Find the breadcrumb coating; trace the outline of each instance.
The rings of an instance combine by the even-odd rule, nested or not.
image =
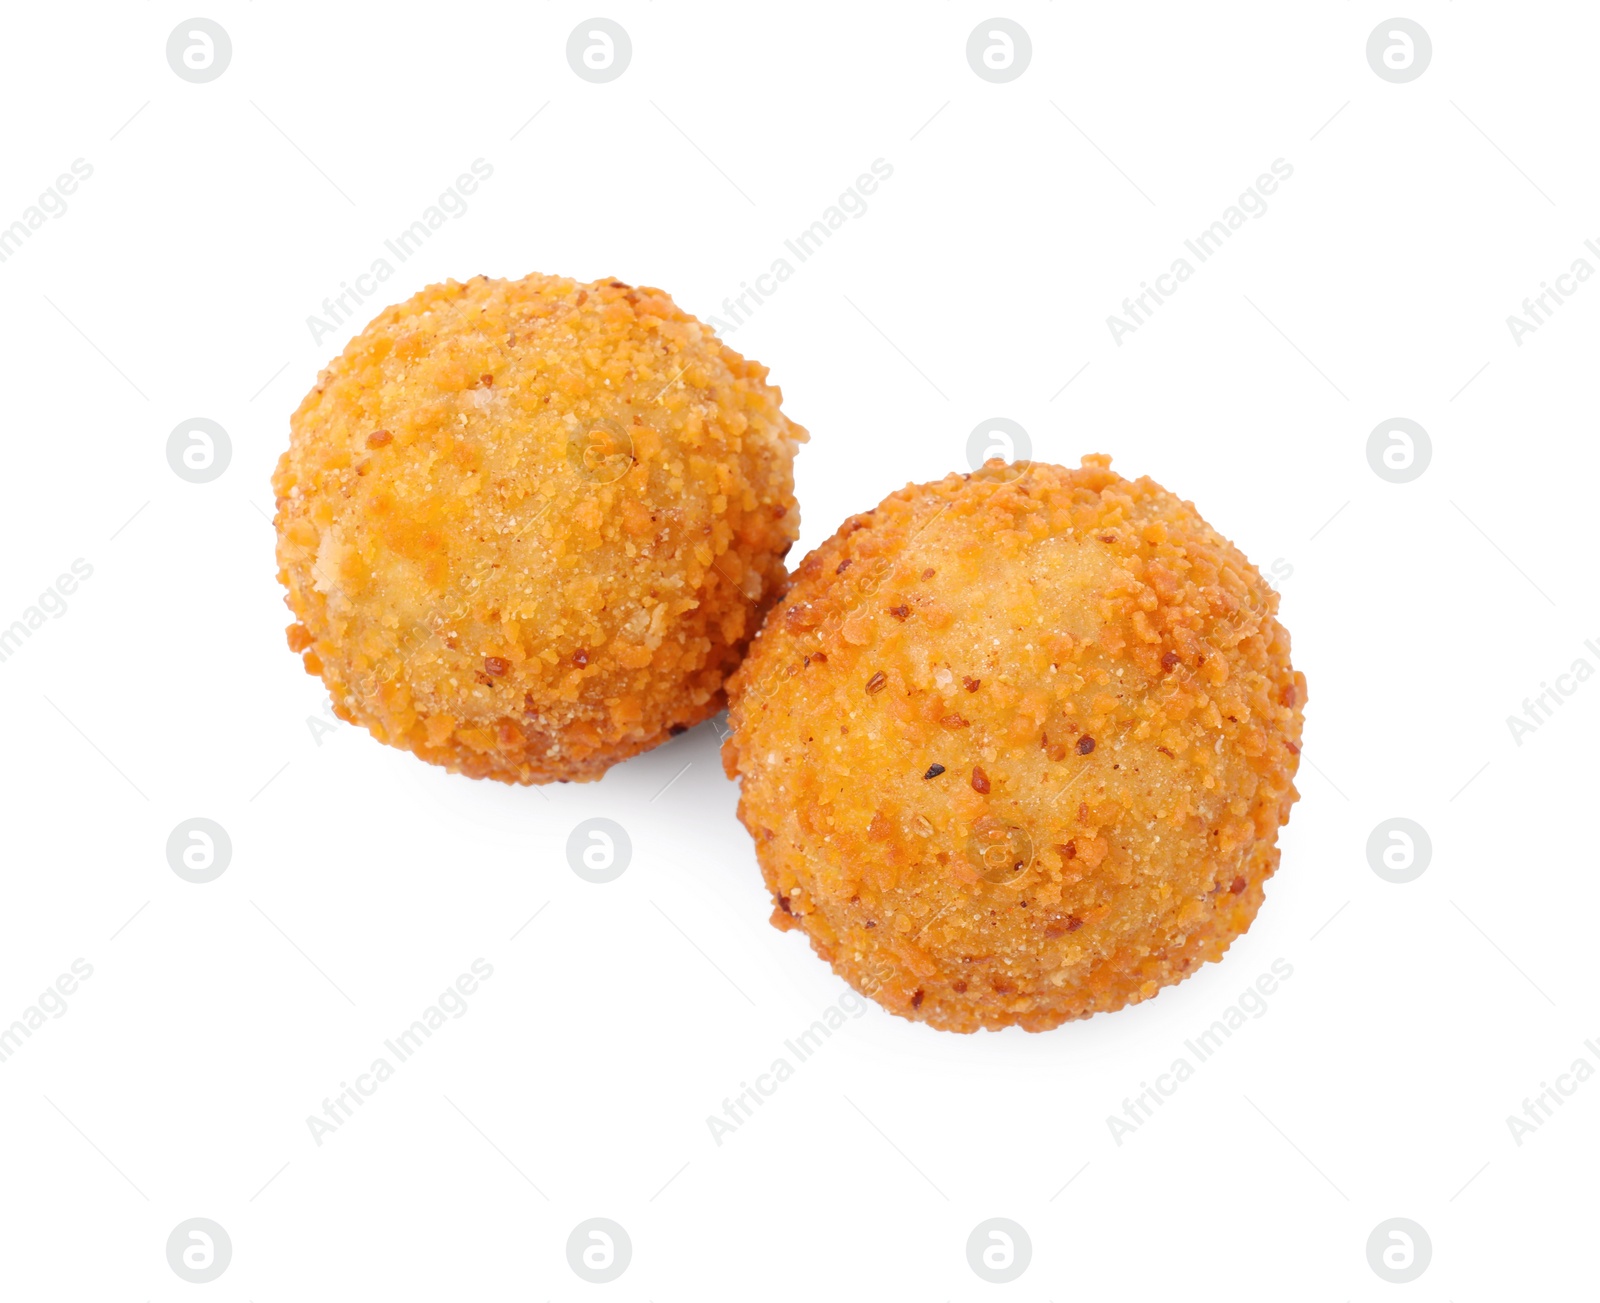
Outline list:
[[[587,779],[720,710],[724,684],[786,578],[783,557],[799,533],[791,461],[806,432],[780,412],[781,395],[761,365],[742,358],[658,289],[536,275],[436,284],[380,314],[325,370],[292,418],[290,446],[275,470],[279,574],[295,617],[288,643],[326,683],[337,713],[385,742],[463,774],[518,783]]]
[[[903,489],[845,525],[803,561],[730,685],[732,733],[723,748],[724,767],[741,781],[740,817],[753,836],[778,928],[802,928],[817,952],[851,985],[898,1015],[957,1032],[1017,1025],[1034,1032],[1144,999],[1221,955],[1254,918],[1279,857],[1275,839],[1293,804],[1306,688],[1276,614],[1277,596],[1254,567],[1187,504],[1147,478],[1123,480],[1104,456],[1087,456],[1080,469],[990,462],[979,472]]]

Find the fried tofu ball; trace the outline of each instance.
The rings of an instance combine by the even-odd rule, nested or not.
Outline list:
[[[894,1014],[962,1033],[1018,1025],[1033,1032],[1145,999],[1221,955],[1254,918],[1279,857],[1275,839],[1292,806],[1306,689],[1276,615],[1277,597],[1255,568],[1187,504],[1148,479],[1121,479],[1104,456],[1086,456],[1080,469],[990,462],[980,471],[902,490],[845,524],[803,562],[729,687],[732,705],[723,765],[741,784],[740,816],[753,837],[779,929],[799,928],[841,977]]]
[[[784,417],[765,368],[738,355],[658,289],[536,275],[434,285],[378,315],[327,368],[292,418],[290,446],[275,471],[279,575],[295,618],[288,644],[326,684],[338,716],[451,771],[521,784],[596,779],[611,765],[698,723],[722,707],[724,685],[785,579],[784,556],[799,531],[791,461],[806,432]]]

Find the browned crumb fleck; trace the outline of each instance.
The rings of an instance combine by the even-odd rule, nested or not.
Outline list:
[[[974,693],[978,691],[981,685],[981,679],[970,677],[963,677],[963,684],[966,690],[970,693]]]
[[[895,606],[888,608],[888,613],[895,618],[902,622],[908,618],[911,612],[910,607],[906,604],[902,603]]]
[[[990,781],[981,767],[974,766],[971,777],[971,785],[974,791],[982,795],[988,795],[991,789]]]
[[[368,448],[378,448],[390,443],[393,435],[387,430],[379,429],[368,435],[365,442]]]
[[[484,669],[487,674],[497,677],[504,676],[510,669],[510,661],[500,656],[491,655],[484,658]]]

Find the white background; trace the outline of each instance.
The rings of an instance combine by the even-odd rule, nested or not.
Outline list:
[[[632,65],[610,85],[580,81],[564,53],[585,6],[211,5],[234,45],[226,74],[204,86],[179,80],[164,58],[180,5],[8,6],[0,82],[6,141],[0,223],[10,223],[80,156],[94,175],[0,270],[8,429],[0,625],[19,617],[76,557],[94,574],[0,669],[7,843],[0,913],[0,1025],[82,957],[94,974],[1,1068],[0,1296],[19,1299],[479,1299],[926,1298],[1487,1299],[1590,1297],[1599,1080],[1587,1083],[1519,1147],[1505,1120],[1600,1037],[1594,969],[1593,681],[1518,746],[1505,720],[1600,638],[1594,578],[1594,352],[1600,285],[1586,285],[1518,347],[1505,319],[1600,237],[1594,142],[1598,16],[1587,6],[1412,5],[1434,44],[1429,70],[1406,86],[1380,80],[1364,53],[1384,6],[1009,6],[1034,43],[1025,75],[995,86],[968,68],[965,42],[987,5],[687,5],[620,0],[604,11],[632,35]],[[321,367],[377,308],[439,278],[552,272],[657,285],[708,317],[879,157],[894,177],[728,341],[767,364],[811,439],[796,463],[805,550],[897,486],[964,468],[968,432],[993,415],[1021,422],[1040,457],[1069,464],[1095,450],[1191,499],[1275,581],[1310,692],[1301,792],[1261,917],[1224,960],[1144,1005],[1044,1034],[943,1035],[869,1008],[719,1147],[705,1121],[846,990],[797,935],[778,934],[709,724],[586,785],[520,790],[448,776],[343,725],[320,736],[325,693],[285,649],[268,486],[292,410]],[[479,157],[494,175],[352,323],[316,344],[305,321]],[[495,973],[448,1026],[319,1148],[305,1122],[479,956]],[[1280,157],[1294,176],[1139,332],[1114,343],[1105,319]],[[1119,1147],[1106,1121],[1278,957],[1294,968],[1267,1008]],[[594,814],[623,823],[635,850],[621,879],[595,887],[567,868],[566,836]],[[197,1215],[227,1228],[233,1263],[212,1285],[180,1282],[164,1258],[169,1231]],[[626,1227],[634,1259],[619,1281],[596,1287],[568,1269],[566,1236],[593,1215]],[[167,867],[167,834],[192,815],[220,821],[234,843],[228,871],[197,887]],[[1434,858],[1420,880],[1396,887],[1368,867],[1367,834],[1397,814],[1430,831]],[[186,484],[166,464],[168,432],[198,414],[230,432],[232,464],[214,483]],[[1415,1284],[1386,1284],[1367,1265],[1368,1232],[1393,1216],[1427,1229],[1433,1263]],[[1394,486],[1367,466],[1368,432],[1395,415],[1421,422],[1434,444],[1426,473]],[[997,1215],[1027,1229],[1032,1265],[1004,1288],[968,1269],[967,1234]]]

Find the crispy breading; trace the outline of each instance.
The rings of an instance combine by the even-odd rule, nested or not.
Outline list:
[[[955,1032],[1017,1025],[1036,1031],[1148,998],[1221,954],[1252,922],[1280,857],[1275,841],[1293,803],[1306,688],[1276,617],[1277,597],[1255,568],[1187,504],[1148,479],[1121,479],[1104,456],[1084,457],[1081,469],[990,462],[980,471],[902,490],[850,521],[804,560],[729,686],[731,735],[723,747],[724,768],[741,782],[740,816],[753,836],[779,928],[800,928],[844,980],[897,1014]]]
[[[330,364],[292,418],[290,446],[274,473],[280,573],[294,617],[288,643],[327,684],[336,712],[384,741],[461,773],[519,783],[596,779],[611,765],[697,723],[721,708],[724,683],[785,580],[783,557],[799,532],[791,460],[806,432],[786,419],[765,368],[736,354],[660,290],[532,275],[522,279],[441,283],[382,313]]]

